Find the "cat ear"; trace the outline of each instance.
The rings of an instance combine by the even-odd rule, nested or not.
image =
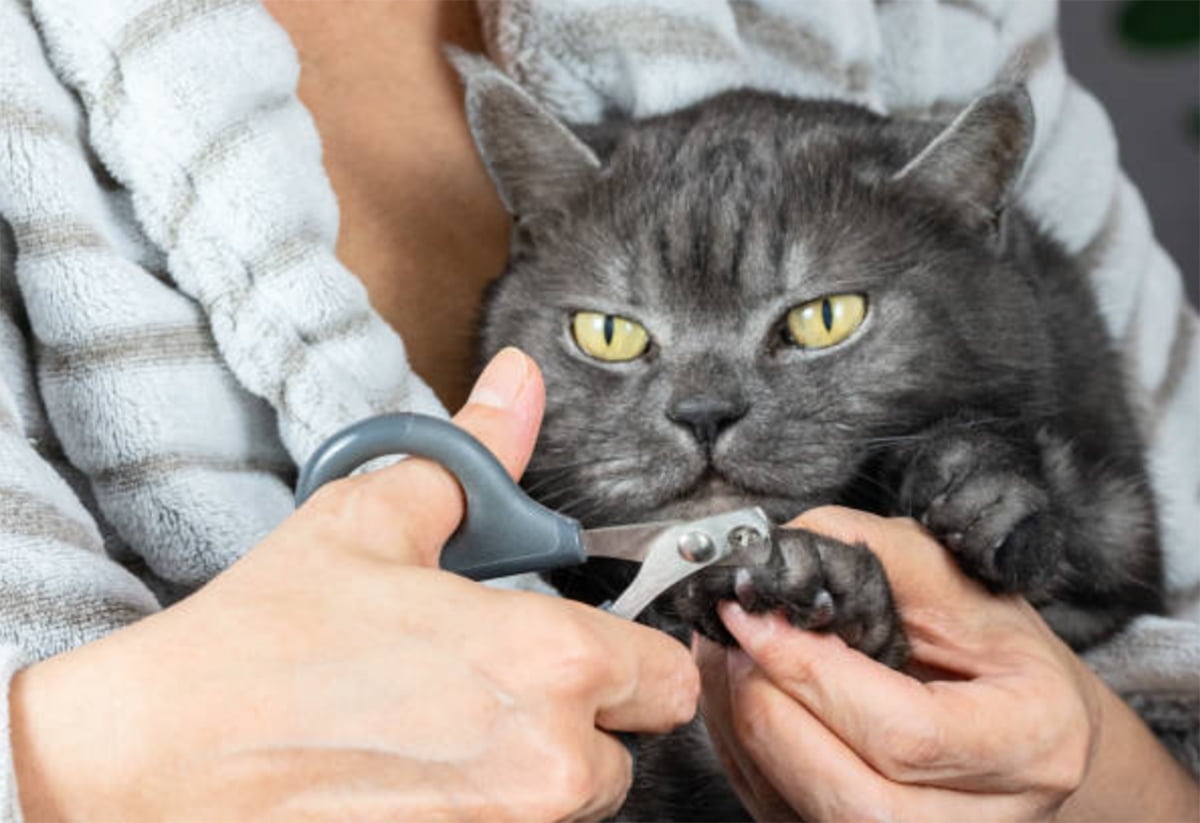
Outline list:
[[[468,123],[480,153],[505,205],[511,213],[518,216],[531,213],[579,180],[598,171],[602,165],[595,153],[551,113],[488,60],[453,47],[445,47],[446,54],[459,73],[465,86]]]
[[[1024,87],[1009,87],[977,98],[944,130],[893,178],[897,181],[914,181],[937,190],[962,207],[968,220],[983,227],[995,229],[1023,168],[1033,137],[1034,115],[1029,96]]]

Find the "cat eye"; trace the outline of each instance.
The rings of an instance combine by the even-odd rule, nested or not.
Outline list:
[[[645,327],[635,321],[617,315],[583,311],[575,314],[572,320],[572,331],[575,341],[583,352],[598,360],[610,362],[630,361],[639,357],[646,351],[650,338]]]
[[[863,322],[866,312],[866,297],[860,294],[840,294],[827,296],[793,307],[787,315],[784,336],[789,343],[806,349],[820,349],[834,345],[848,338]]]

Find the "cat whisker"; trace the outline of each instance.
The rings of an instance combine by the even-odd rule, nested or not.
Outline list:
[[[527,493],[536,496],[548,487],[558,482],[571,478],[572,474],[580,469],[590,469],[605,468],[607,473],[615,473],[623,471],[622,466],[627,465],[627,470],[635,470],[643,460],[621,457],[605,459],[581,461],[575,463],[563,464],[548,468],[539,467],[526,472],[524,487]],[[591,482],[595,482],[595,478],[591,478]]]

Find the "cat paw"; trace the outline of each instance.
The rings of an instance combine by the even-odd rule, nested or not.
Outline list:
[[[906,469],[900,488],[900,510],[918,519],[931,533],[957,556],[965,571],[997,591],[1037,594],[1045,590],[1057,573],[1064,537],[1036,461],[999,435],[969,432],[942,436],[919,449]]]
[[[778,529],[774,531],[775,547],[768,562],[755,566],[712,566],[690,577],[675,592],[675,608],[680,617],[705,636],[724,645],[737,645],[721,621],[716,608],[721,600],[737,601],[748,613],[780,612],[796,628],[835,632],[850,645],[891,666],[899,666],[907,656],[907,644],[882,566],[866,546],[846,544],[806,530]]]

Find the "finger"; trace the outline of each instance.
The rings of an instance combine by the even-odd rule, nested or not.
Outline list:
[[[863,544],[881,560],[909,639],[913,657],[927,666],[962,676],[976,676],[997,672],[998,651],[1011,647],[1013,639],[1021,637],[1040,622],[1019,598],[994,596],[962,572],[950,552],[940,545],[924,528],[909,518],[884,518],[865,512],[830,505],[806,511],[787,525],[831,536],[841,542]]]
[[[751,616],[733,602],[719,605],[722,621],[761,671],[783,694],[800,703],[878,772],[893,781],[965,788],[1008,790],[1020,769],[1020,761],[1029,746],[1021,737],[1030,724],[996,723],[996,713],[1006,706],[1018,715],[1034,710],[1036,694],[1022,694],[1021,680],[1013,678],[984,681],[923,683],[885,666],[852,649],[836,636],[797,631],[777,615]]]
[[[752,765],[735,742],[727,663],[728,650],[699,635],[693,635],[692,651],[701,679],[700,711],[707,731],[713,742],[724,771],[743,800],[753,791],[746,773],[751,770]]]
[[[503,601],[490,611],[491,631],[497,636],[518,636],[525,651],[522,666],[512,666],[510,646],[502,645],[481,651],[500,687],[513,694],[540,693],[548,705],[568,706],[573,716],[586,719],[589,728],[594,725],[612,732],[640,732],[663,733],[687,722],[695,715],[699,692],[699,675],[687,649],[668,634],[618,617],[582,603],[532,592],[485,589],[490,599]]]
[[[700,690],[699,673],[687,649],[667,634],[580,604],[571,604],[579,609],[581,616],[600,643],[595,659],[602,661],[604,669],[598,676],[592,698],[596,707],[596,726],[611,731],[664,733],[690,721],[695,716]]]
[[[409,536],[421,561],[434,566],[443,544],[462,520],[465,503],[462,491],[451,472],[432,461],[414,458],[358,478],[361,493],[354,498],[362,510],[351,515],[378,533],[371,545],[394,540],[397,531]],[[523,472],[533,449],[544,405],[544,386],[537,364],[516,348],[505,348],[487,365],[465,405],[452,420],[475,437],[491,451],[514,479]]]
[[[729,654],[744,654],[726,649],[698,635],[694,635],[692,650],[701,674],[702,687],[701,710],[705,725],[724,772],[746,808],[756,820],[794,820],[797,816],[757,767],[748,753],[739,745],[734,731],[729,679]]]
[[[714,744],[723,768],[742,800],[750,806],[760,791],[756,781],[757,774],[751,759],[737,743],[733,727],[734,718],[730,692],[728,656],[731,651],[695,634],[692,649],[701,677],[702,688],[700,706],[706,729]],[[763,817],[755,812],[756,819]]]
[[[888,819],[886,783],[832,732],[811,715],[806,709],[781,690],[744,653],[729,655],[728,678],[734,731],[737,743],[751,759],[763,782],[769,784],[787,806],[799,813],[801,819]]]
[[[884,566],[900,607],[912,606],[920,607],[930,603],[946,603],[948,594],[967,588],[986,597],[986,592],[979,584],[962,574],[950,552],[938,543],[923,526],[910,518],[884,518],[867,512],[836,506],[823,506],[805,512],[786,525],[823,534],[846,543],[864,543],[878,558]]]
[[[729,678],[739,740],[765,778],[789,806],[799,812],[802,819],[858,820],[943,820],[1028,819],[1033,807],[1024,793],[996,794],[966,792],[932,786],[898,784],[879,774],[844,741],[776,686],[759,666],[733,659]]]
[[[973,582],[961,574],[949,553],[921,526],[910,518],[884,518],[867,512],[835,506],[823,506],[806,511],[788,523],[786,527],[801,528],[826,535],[845,543],[862,543],[869,547],[883,564],[901,607],[908,604],[899,598],[904,595],[907,601],[922,603],[927,600],[944,601],[948,592]]]
[[[589,764],[587,780],[583,788],[583,796],[581,806],[567,819],[583,821],[596,821],[611,818],[622,806],[632,783],[632,758],[626,746],[612,734],[598,730],[589,741]]]

